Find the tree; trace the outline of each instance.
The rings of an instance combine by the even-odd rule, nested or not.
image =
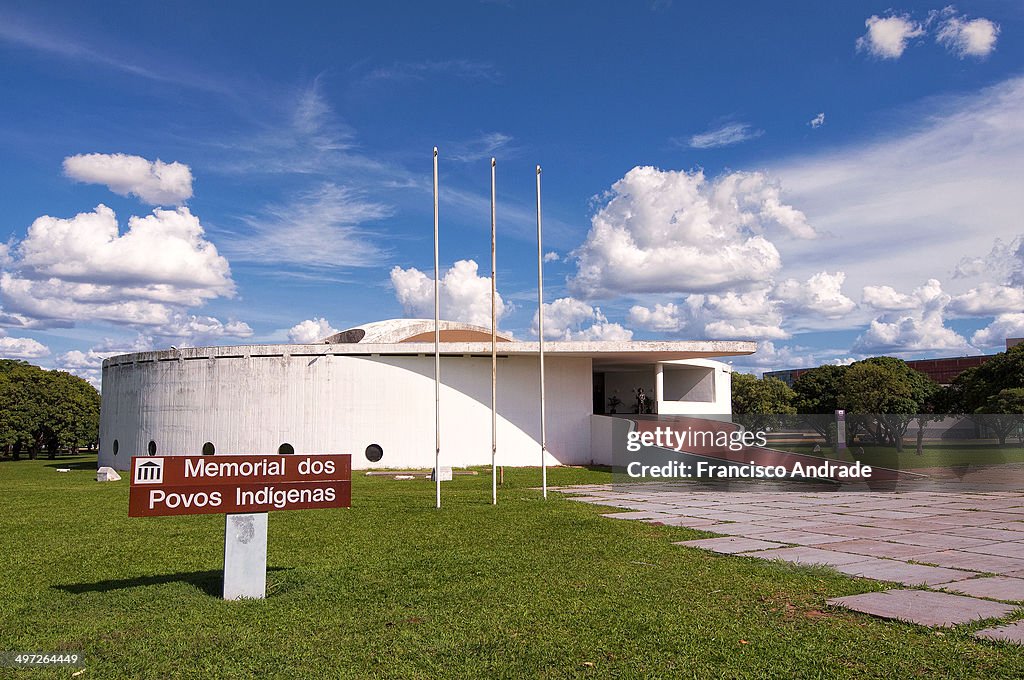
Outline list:
[[[983,364],[966,370],[954,380],[947,395],[948,405],[951,411],[968,415],[994,432],[1001,446],[1005,445],[1007,437],[1019,428],[1024,420],[1020,407],[1020,390],[1024,389],[1024,343],[995,355]]]
[[[777,416],[797,413],[792,403],[796,395],[791,388],[779,379],[771,377],[759,379],[752,374],[734,373],[732,377],[732,408],[735,420],[751,430],[762,430],[778,427],[783,419]]]
[[[862,426],[872,433],[875,439],[895,446],[898,452],[903,450],[903,437],[913,416],[927,410],[939,390],[938,385],[925,375],[911,368],[902,360],[891,357],[873,357],[850,365],[843,377],[843,386],[838,401],[840,407],[857,416],[855,426]]]
[[[98,392],[85,380],[64,372],[48,371],[21,361],[0,360],[0,448],[16,459],[24,452],[34,459],[45,449],[52,459],[62,448],[75,449],[80,446],[95,444],[98,435],[100,400]]]
[[[799,419],[818,432],[825,440],[827,445],[834,445],[836,436],[835,411],[840,408],[839,401],[847,366],[831,365],[823,365],[803,372],[795,381],[792,388],[795,394],[794,405],[797,413],[806,417]]]

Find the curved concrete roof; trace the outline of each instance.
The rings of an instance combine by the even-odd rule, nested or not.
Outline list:
[[[391,319],[365,324],[339,332],[320,341],[327,344],[347,344],[351,343],[380,344],[433,341],[434,323],[432,319]],[[439,323],[442,342],[451,342],[490,341],[491,332],[490,328],[461,322],[442,320]],[[510,337],[498,334],[498,342],[511,342]]]

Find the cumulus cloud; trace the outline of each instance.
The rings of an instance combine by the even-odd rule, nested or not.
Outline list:
[[[139,334],[134,340],[120,340],[106,339],[101,343],[84,351],[74,350],[60,354],[55,359],[53,368],[74,374],[87,380],[97,389],[101,389],[102,363],[108,357],[127,353],[153,350],[152,338]]]
[[[1024,287],[1024,236],[1018,236],[1012,240],[1007,242],[1000,238],[995,238],[993,246],[988,254],[982,257],[963,257],[954,269],[954,278],[968,278],[980,276],[985,276],[1012,286]]]
[[[815,232],[801,212],[781,200],[780,188],[761,173],[736,172],[708,182],[702,172],[664,171],[651,167],[635,167],[613,185],[605,204],[592,219],[592,226],[584,243],[572,253],[577,262],[577,272],[568,280],[571,290],[585,298],[624,294],[710,292],[748,288],[768,280],[782,266],[779,252],[765,234],[779,232],[800,238],[814,238]]]
[[[969,19],[965,16],[956,16],[952,7],[948,7],[936,34],[936,41],[961,60],[967,57],[983,58],[994,52],[1000,29],[999,25],[985,18]]]
[[[113,192],[124,196],[133,195],[145,202],[154,205],[171,205],[180,204],[192,196],[193,177],[189,166],[178,162],[166,163],[160,160],[151,161],[139,156],[123,154],[107,154],[93,153],[66,157],[63,164],[64,171],[67,176],[80,182],[105,185]]]
[[[992,349],[1000,349],[1005,348],[1005,340],[1009,338],[1019,338],[1024,337],[1024,312],[999,314],[988,326],[977,331],[972,336],[971,341],[974,346]]]
[[[247,323],[233,319],[223,321],[211,316],[176,313],[166,322],[145,330],[154,338],[150,344],[160,342],[164,344],[174,344],[179,347],[209,345],[227,339],[239,339],[253,336],[253,330]]]
[[[900,293],[890,286],[883,285],[881,286],[867,286],[863,287],[862,302],[867,306],[878,311],[904,311],[914,309],[918,306],[918,300],[913,296]]]
[[[850,356],[846,350],[838,349],[812,349],[805,346],[777,345],[772,340],[758,341],[756,353],[752,355],[735,357],[729,363],[733,364],[734,371],[749,371],[759,375],[766,371],[800,368],[809,368],[824,364],[837,365],[847,365],[863,357]]]
[[[652,309],[636,304],[629,310],[629,320],[631,324],[647,330],[673,333],[701,339],[748,339],[759,338],[781,339],[788,338],[790,334],[781,327],[782,319],[779,309],[780,301],[770,298],[767,287],[758,290],[741,293],[729,292],[723,295],[709,294],[696,294],[688,296],[680,303],[656,304]]]
[[[155,209],[150,216],[129,218],[127,231],[121,235],[114,211],[101,204],[94,211],[66,219],[44,216],[35,220],[0,274],[0,299],[3,303],[0,325],[28,327],[67,326],[79,321],[102,321],[141,326],[166,326],[181,316],[183,308],[200,305],[213,298],[234,296],[235,288],[227,261],[207,239],[199,220],[184,206],[175,210]]]
[[[228,262],[206,238],[200,220],[184,207],[173,210],[156,209],[146,217],[133,216],[129,219],[127,232],[121,236],[114,211],[100,203],[92,213],[82,213],[68,219],[45,216],[37,218],[29,228],[27,236],[17,248],[18,265],[27,276],[104,284],[141,285],[159,290],[157,297],[165,299],[168,287],[185,292],[185,296],[204,298],[233,295],[234,287]]]
[[[441,317],[448,320],[465,322],[489,328],[491,316],[491,277],[478,276],[478,264],[473,260],[460,260],[444,273],[439,283]],[[407,316],[418,318],[433,318],[434,300],[433,277],[415,268],[404,269],[397,266],[390,271],[391,282],[398,300]],[[495,293],[495,312],[498,322],[512,308],[503,301],[500,293]]]
[[[981,316],[991,316],[999,314],[1024,310],[1024,289],[983,283],[983,284],[964,293],[953,297],[948,308],[953,314],[970,317]]]
[[[869,353],[887,352],[956,351],[968,351],[972,349],[964,337],[944,325],[944,313],[952,298],[943,292],[941,284],[937,279],[931,279],[923,285],[914,290],[910,297],[916,300],[916,308],[906,311],[889,313],[872,320],[866,331],[857,338],[852,348],[854,352]]]
[[[691,148],[700,149],[707,149],[734,145],[763,135],[764,131],[757,129],[746,123],[734,122],[691,136],[685,145]]]
[[[825,112],[820,112],[807,123],[813,129],[817,129],[825,124]]]
[[[600,309],[572,297],[558,298],[551,303],[544,303],[544,338],[552,340],[575,341],[629,341],[632,337],[632,331],[617,323],[610,323]],[[530,332],[539,336],[539,315],[535,311]]]
[[[32,359],[36,359],[47,356],[51,353],[50,349],[46,346],[32,338],[16,337],[7,336],[6,333],[0,330],[0,358],[7,359],[20,359],[25,360]]]
[[[868,32],[857,40],[856,45],[858,50],[864,51],[876,57],[886,59],[898,59],[906,49],[908,41],[925,34],[925,29],[920,23],[913,21],[908,14],[881,17],[873,15],[864,22]]]
[[[823,271],[815,274],[805,281],[790,279],[784,280],[775,287],[774,294],[783,304],[786,310],[794,314],[812,314],[829,319],[843,318],[857,308],[856,303],[842,292],[842,286],[846,276],[844,272],[831,273]]]
[[[339,332],[338,329],[333,328],[326,318],[320,317],[315,317],[312,319],[304,320],[291,328],[288,332],[289,342],[297,344],[313,344]]]
[[[544,254],[543,258],[543,262],[547,263],[548,262],[557,261],[561,258],[558,253],[554,251],[551,251]]]

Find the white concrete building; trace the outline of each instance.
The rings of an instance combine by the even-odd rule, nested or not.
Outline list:
[[[313,345],[260,345],[174,349],[110,357],[103,363],[99,465],[127,470],[132,455],[352,453],[353,467],[432,468],[435,442],[433,321],[404,319],[373,323],[344,331]],[[642,387],[655,413],[730,413],[729,366],[708,358],[753,353],[756,343],[743,341],[545,342],[546,405],[549,464],[587,464],[602,461],[604,447],[591,445],[593,415],[608,412],[610,398],[618,398],[618,414],[635,412],[635,390]],[[442,466],[489,465],[491,457],[491,330],[456,322],[441,322],[441,406]],[[540,432],[538,343],[498,338],[498,464],[513,466],[540,465]]]

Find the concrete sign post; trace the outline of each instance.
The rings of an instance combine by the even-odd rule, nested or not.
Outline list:
[[[226,514],[224,558],[223,599],[234,600],[246,598],[259,599],[265,598],[267,549],[268,513]]]
[[[225,513],[224,599],[265,598],[268,511],[347,507],[351,505],[351,456],[345,455],[196,456],[132,457],[129,517]]]

